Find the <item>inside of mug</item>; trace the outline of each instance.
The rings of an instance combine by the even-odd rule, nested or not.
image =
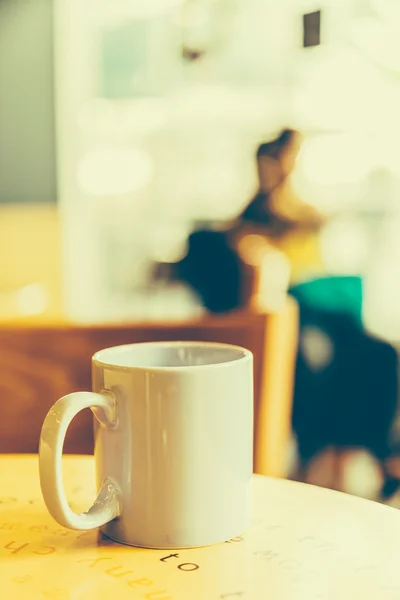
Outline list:
[[[105,364],[123,367],[156,368],[187,367],[216,365],[240,360],[251,352],[239,347],[221,344],[186,342],[156,342],[154,343],[141,343],[105,349],[95,354],[94,361]]]

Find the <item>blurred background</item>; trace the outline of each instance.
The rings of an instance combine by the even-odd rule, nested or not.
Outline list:
[[[0,322],[89,324],[200,318],[204,313],[243,308],[237,298],[215,307],[193,274],[200,270],[196,262],[172,272],[191,255],[192,232],[218,232],[246,265],[252,265],[261,277],[249,293],[266,310],[276,310],[287,294],[295,298],[300,308],[299,343],[296,366],[292,441],[288,470],[291,476],[365,495],[393,500],[397,487],[397,350],[400,340],[400,154],[397,149],[400,129],[400,5],[394,0],[0,0]],[[350,430],[344,440],[342,427],[318,437],[321,423],[332,422],[325,406],[334,404]],[[331,460],[339,446],[346,465],[348,448],[358,450],[342,486],[337,483],[337,462]],[[321,376],[334,363],[334,382],[341,386],[331,399],[332,381]],[[361,435],[357,427],[370,406],[368,433]],[[200,253],[209,266],[214,260],[209,242]],[[383,418],[382,443],[376,443],[374,425]],[[312,398],[322,412],[318,422]],[[307,474],[298,466],[300,456],[307,467]],[[222,261],[219,280],[227,274]]]

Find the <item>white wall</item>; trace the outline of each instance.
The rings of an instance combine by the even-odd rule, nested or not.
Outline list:
[[[0,0],[0,202],[41,202],[54,201],[56,197],[53,98],[52,4],[52,0]]]

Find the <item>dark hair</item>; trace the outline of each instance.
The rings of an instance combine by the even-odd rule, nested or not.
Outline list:
[[[177,265],[178,278],[185,282],[197,293],[206,309],[211,312],[218,313],[232,310],[240,307],[240,296],[242,285],[242,279],[241,260],[235,251],[231,248],[225,233],[220,231],[204,230],[197,230],[190,235],[188,241],[188,250],[186,256]]]
[[[278,137],[268,142],[262,144],[258,147],[256,157],[257,155],[257,159],[264,156],[272,158],[277,160],[279,157],[282,151],[293,139],[296,134],[295,130],[289,129],[284,129],[279,135]]]

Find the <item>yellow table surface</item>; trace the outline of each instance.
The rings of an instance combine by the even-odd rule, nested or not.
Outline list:
[[[146,600],[215,600],[220,599],[337,600],[400,600],[400,513],[390,508],[334,492],[300,484],[255,476],[253,484],[252,526],[244,536],[213,547],[173,552],[138,549],[113,543],[95,531],[83,532],[69,531],[57,525],[47,513],[40,492],[36,456],[2,456],[0,460],[0,598],[6,600],[35,600],[39,599],[72,600],[139,599]],[[66,457],[64,472],[65,482],[73,508],[80,510],[89,504],[94,494],[93,457]]]

